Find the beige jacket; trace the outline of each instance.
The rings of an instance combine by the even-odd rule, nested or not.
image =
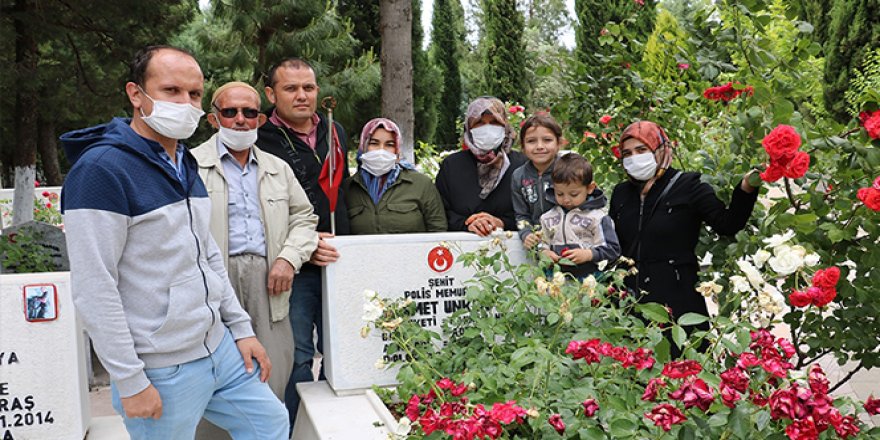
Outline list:
[[[258,187],[262,221],[265,233],[267,261],[270,269],[276,258],[286,259],[298,272],[304,262],[308,261],[318,242],[316,229],[318,218],[313,212],[313,208],[305,193],[290,167],[282,160],[255,147],[251,150],[258,164]],[[212,204],[210,230],[224,257],[224,263],[228,269],[228,193],[222,165],[217,152],[217,133],[191,152],[199,163],[199,174],[205,184]],[[270,310],[273,321],[279,321],[288,315],[290,290],[270,298]]]

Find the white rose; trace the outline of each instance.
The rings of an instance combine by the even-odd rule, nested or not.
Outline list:
[[[763,249],[757,251],[753,257],[753,260],[757,268],[761,268],[764,264],[772,255],[771,253]]]
[[[565,284],[565,279],[566,279],[565,275],[561,272],[555,272],[552,279],[552,284],[560,287]]]
[[[764,280],[761,274],[751,263],[743,259],[737,260],[737,264],[740,269],[746,276],[749,282],[755,289],[760,290],[764,284]]]
[[[597,263],[596,263],[599,271],[603,271],[607,265],[608,264],[608,260],[603,260]]]
[[[744,293],[752,291],[749,282],[745,277],[737,275],[733,275],[729,279],[732,289],[735,293]]]
[[[378,298],[378,294],[377,292],[372,290],[367,289],[363,291],[364,300],[367,301],[372,301],[377,298]]]
[[[364,304],[363,309],[364,313],[361,319],[368,322],[372,322],[374,321],[382,316],[383,310],[381,304],[376,301],[370,301],[365,303]]]
[[[813,267],[817,265],[820,261],[820,257],[818,254],[814,253],[809,253],[811,254],[807,254],[804,258],[804,262],[806,266]]]
[[[764,243],[770,248],[774,248],[781,245],[789,240],[794,237],[795,233],[791,230],[787,230],[783,235],[777,234],[763,240]]]
[[[705,282],[701,282],[697,288],[698,291],[705,297],[710,297],[714,294],[718,294],[722,291],[722,287],[713,281],[707,281]]]
[[[768,263],[773,270],[778,274],[784,276],[792,274],[804,265],[804,259],[802,254],[797,250],[788,246],[779,246],[774,251],[775,255],[769,258]]]
[[[707,251],[703,257],[699,262],[699,266],[703,267],[712,265],[713,255],[713,254]]]
[[[411,430],[411,425],[412,423],[409,418],[403,416],[398,422],[396,433],[398,435],[405,436],[409,434]]]

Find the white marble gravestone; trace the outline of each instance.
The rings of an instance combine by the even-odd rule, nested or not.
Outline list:
[[[382,298],[410,297],[417,303],[419,308],[415,318],[422,327],[440,332],[442,321],[454,311],[467,306],[465,299],[465,281],[475,272],[458,261],[459,253],[474,251],[492,239],[479,237],[469,232],[357,236],[341,236],[328,241],[339,250],[341,258],[324,270],[323,320],[324,342],[323,363],[328,382],[338,395],[362,392],[373,385],[385,386],[396,384],[396,369],[377,370],[376,364],[379,359],[388,359],[396,354],[385,352],[387,342],[383,340],[381,332],[373,330],[367,338],[360,337],[363,320],[364,290],[375,290]],[[517,236],[513,233],[513,238],[506,240],[507,252],[513,264],[526,262],[526,254]],[[441,241],[449,244],[448,248],[439,247]]]
[[[70,292],[69,272],[0,275],[0,440],[82,440],[89,423],[89,408],[84,338],[74,310]]]

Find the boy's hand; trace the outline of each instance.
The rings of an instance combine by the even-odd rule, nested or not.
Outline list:
[[[562,252],[562,257],[570,260],[574,263],[579,265],[586,262],[592,261],[593,255],[591,249],[567,249]]]
[[[545,250],[542,250],[542,253],[549,258],[555,263],[559,261],[561,257],[557,254],[551,250],[547,249],[543,249]]]
[[[525,239],[523,242],[524,247],[528,249],[532,248],[536,245],[537,245],[540,239],[535,235],[537,234],[530,233]]]

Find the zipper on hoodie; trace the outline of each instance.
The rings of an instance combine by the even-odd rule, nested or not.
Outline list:
[[[212,355],[208,345],[208,339],[210,332],[216,321],[216,317],[214,312],[209,303],[209,291],[205,271],[201,264],[201,251],[200,242],[194,228],[191,201],[188,193],[186,199],[190,230],[196,244],[197,256],[197,266],[201,274],[205,291],[205,296],[204,298],[205,304],[211,314],[211,324],[203,339],[203,345],[205,348],[208,355]]]

